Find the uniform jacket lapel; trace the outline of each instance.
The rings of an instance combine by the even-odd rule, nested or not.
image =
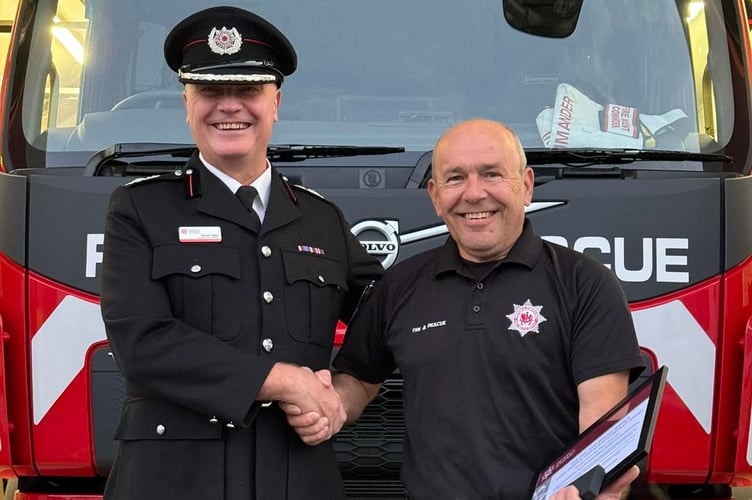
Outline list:
[[[272,176],[270,192],[269,204],[262,227],[262,233],[276,229],[286,225],[299,218],[301,214],[299,209],[292,199],[289,187],[285,185],[278,172],[272,166]]]

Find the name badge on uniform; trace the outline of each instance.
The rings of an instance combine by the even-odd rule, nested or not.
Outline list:
[[[217,243],[222,241],[221,230],[220,226],[181,226],[178,228],[179,232],[179,241],[182,243]]]

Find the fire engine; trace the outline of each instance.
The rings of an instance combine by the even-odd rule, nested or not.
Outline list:
[[[634,494],[646,498],[730,498],[731,488],[752,485],[752,138],[751,47],[743,0],[410,0],[247,0],[227,2],[259,13],[287,33],[299,53],[299,70],[283,85],[283,99],[268,158],[293,182],[316,190],[341,206],[362,244],[386,266],[444,242],[448,231],[434,213],[424,188],[431,171],[431,151],[438,136],[452,124],[472,116],[496,119],[509,124],[520,136],[537,181],[528,215],[539,235],[597,258],[619,278],[631,306],[640,344],[651,371],[664,364],[670,368],[652,447]],[[16,500],[99,500],[117,446],[113,438],[124,384],[109,352],[98,303],[105,209],[111,190],[133,178],[179,169],[194,146],[185,123],[182,89],[162,58],[165,33],[180,19],[211,4],[205,0],[20,0],[12,31],[0,102],[0,476]],[[358,498],[401,497],[399,474],[402,449],[401,379],[395,373],[358,424],[345,428],[335,442],[348,493]]]

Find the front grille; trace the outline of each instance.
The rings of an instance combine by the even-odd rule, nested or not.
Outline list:
[[[356,424],[344,427],[336,436],[333,441],[346,489],[349,498],[404,498],[404,490],[400,481],[400,473],[403,457],[404,419],[402,400],[403,381],[398,374],[385,381],[376,397],[366,408]]]

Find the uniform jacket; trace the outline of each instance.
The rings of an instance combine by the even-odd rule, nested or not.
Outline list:
[[[305,446],[286,423],[283,412],[275,405],[264,407],[254,399],[274,363],[283,360],[316,370],[328,367],[337,319],[348,320],[364,287],[382,273],[381,265],[364,251],[336,206],[305,190],[291,187],[273,171],[270,198],[260,235],[256,233],[249,214],[233,193],[194,156],[182,171],[117,188],[111,198],[106,222],[101,297],[102,313],[114,357],[126,381],[126,396],[116,437],[120,445],[106,489],[106,499],[309,499],[314,491],[329,499],[343,498],[341,480],[331,443],[313,447]],[[203,239],[195,236],[197,228],[205,228]]]

